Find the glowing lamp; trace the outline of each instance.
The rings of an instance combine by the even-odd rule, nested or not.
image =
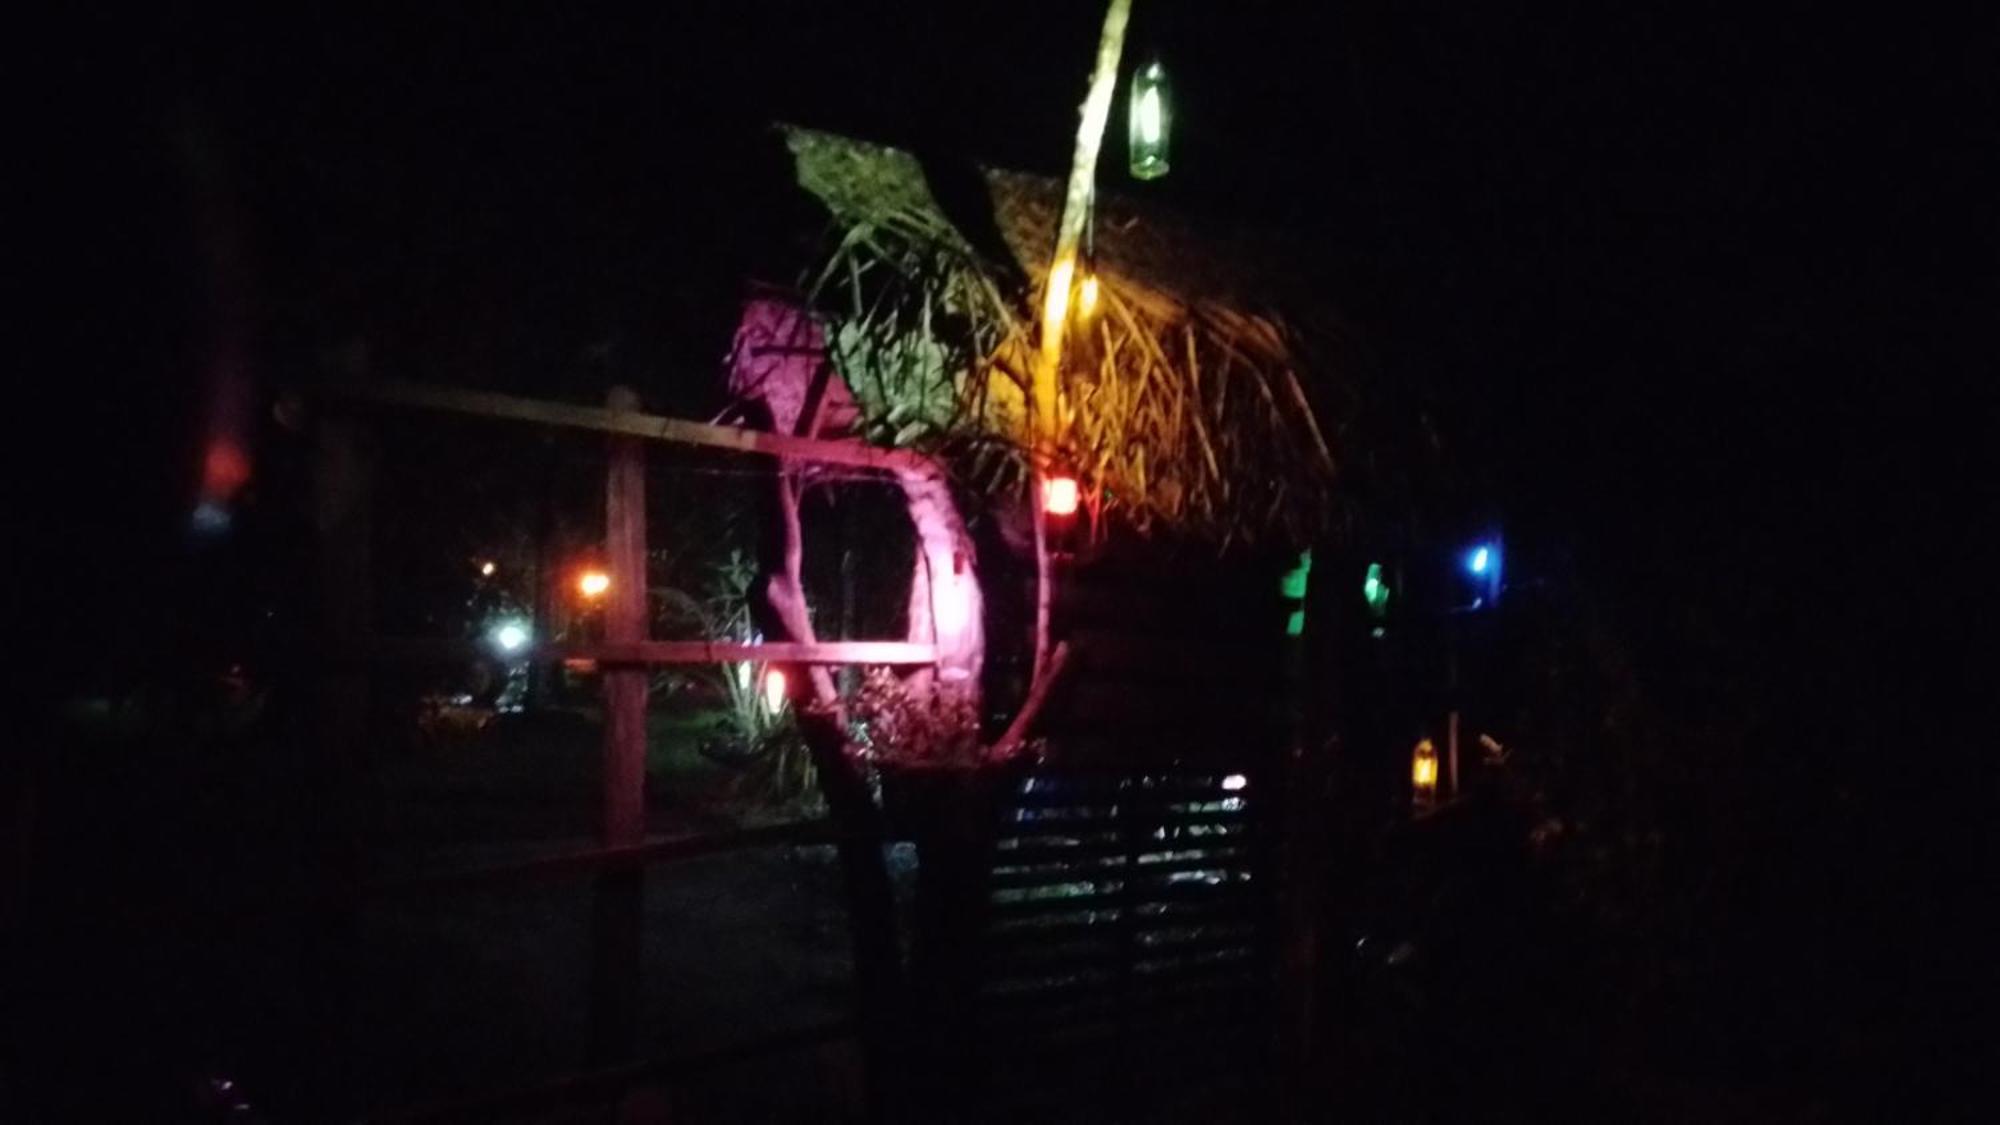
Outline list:
[[[491,638],[494,644],[504,652],[514,652],[527,645],[531,638],[531,633],[527,626],[517,621],[508,621],[500,624],[492,631]]]
[[[1438,778],[1438,759],[1434,744],[1426,737],[1417,743],[1412,757],[1411,778],[1415,800],[1419,803],[1429,804],[1435,797]]]
[[[1246,788],[1248,783],[1247,777],[1242,774],[1229,774],[1221,780],[1221,788],[1226,791],[1240,791]]]
[[[1294,567],[1280,577],[1280,596],[1290,601],[1301,603],[1290,611],[1287,618],[1286,630],[1287,636],[1298,637],[1303,635],[1305,626],[1305,609],[1303,603],[1307,595],[1312,564],[1312,553],[1309,549],[1300,553]]]
[[[1471,607],[1476,609],[1497,601],[1501,591],[1502,552],[1497,539],[1473,544],[1463,555],[1462,565],[1473,586]]]
[[[1169,172],[1171,112],[1167,79],[1163,67],[1156,59],[1142,65],[1133,73],[1129,95],[1128,141],[1130,173],[1140,180],[1154,180]]]
[[[767,713],[774,715],[781,711],[787,699],[787,680],[783,671],[772,667],[766,671],[763,680],[763,703]]]
[[[1362,590],[1365,602],[1371,615],[1379,619],[1386,615],[1392,591],[1384,579],[1383,566],[1378,563],[1370,563],[1365,574]]]
[[[478,569],[481,576],[486,577],[491,577],[496,573],[497,567],[493,561],[488,560],[481,563]]]
[[[1073,477],[1056,476],[1045,479],[1042,484],[1042,499],[1044,511],[1049,515],[1065,517],[1074,515],[1079,505],[1079,485]]]
[[[592,569],[580,574],[577,585],[579,592],[586,598],[595,599],[604,595],[609,589],[611,582],[610,575],[600,570]]]

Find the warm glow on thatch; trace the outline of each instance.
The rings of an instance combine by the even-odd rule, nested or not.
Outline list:
[[[982,488],[1024,488],[1039,456],[1069,466],[1096,510],[1143,529],[1155,523],[1223,539],[1280,530],[1308,535],[1331,509],[1335,458],[1302,368],[1308,347],[1274,311],[1203,293],[1237,289],[1252,269],[1227,255],[1190,250],[1187,235],[1100,200],[1091,315],[1083,318],[1067,300],[1042,301],[1047,249],[1060,203],[1059,184],[999,171],[983,174],[1001,243],[974,245],[931,196],[922,167],[907,153],[795,128],[786,132],[802,185],[832,212],[835,239],[827,257],[808,279],[808,296],[829,324],[837,363],[862,411],[864,432],[871,440],[951,451]],[[1040,339],[1035,317],[1055,307],[1068,316],[1052,442],[1034,443],[1026,407]],[[1057,294],[1082,290],[1072,272],[1055,280]]]

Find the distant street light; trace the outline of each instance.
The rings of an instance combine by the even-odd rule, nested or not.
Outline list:
[[[525,624],[517,621],[506,621],[495,627],[491,634],[492,642],[504,652],[515,652],[527,645],[531,639],[531,632]]]
[[[482,577],[491,577],[496,573],[497,567],[493,561],[490,560],[481,562],[478,569]]]
[[[584,598],[594,600],[599,598],[608,592],[611,582],[610,576],[602,570],[592,569],[584,572],[580,575],[577,585],[580,593]]]

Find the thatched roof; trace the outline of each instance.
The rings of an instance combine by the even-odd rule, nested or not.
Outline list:
[[[1337,319],[1288,278],[1268,249],[1208,234],[1161,210],[1102,195],[1096,211],[1093,258],[1101,295],[1095,316],[1072,322],[1062,378],[1063,460],[1105,512],[1143,529],[1156,523],[1223,538],[1283,530],[1302,537],[1318,529],[1332,513],[1344,391],[1344,334]],[[1055,179],[985,168],[967,174],[927,167],[912,153],[816,131],[785,128],[799,183],[831,216],[830,244],[805,285],[873,438],[950,450],[988,488],[1019,483],[1025,463],[1025,392],[1035,333],[1034,298],[1046,272],[1063,188]]]

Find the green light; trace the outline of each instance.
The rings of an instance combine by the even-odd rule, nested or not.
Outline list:
[[[1297,564],[1281,578],[1281,596],[1290,599],[1301,600],[1306,597],[1307,587],[1312,564],[1311,551],[1307,550],[1300,554]]]
[[[1159,62],[1151,60],[1137,69],[1132,76],[1129,96],[1128,142],[1131,174],[1138,180],[1151,180],[1164,176],[1169,170],[1171,119],[1170,93],[1165,73]]]
[[[1367,569],[1363,585],[1363,595],[1372,615],[1379,617],[1385,615],[1391,595],[1390,587],[1383,579],[1383,571],[1380,563],[1370,563]]]
[[[1280,580],[1281,597],[1302,603],[1307,595],[1308,584],[1312,563],[1312,553],[1309,549],[1300,553],[1296,566],[1285,573]],[[1305,610],[1303,604],[1291,611],[1288,618],[1286,632],[1288,636],[1295,637],[1302,636],[1305,622]]]

